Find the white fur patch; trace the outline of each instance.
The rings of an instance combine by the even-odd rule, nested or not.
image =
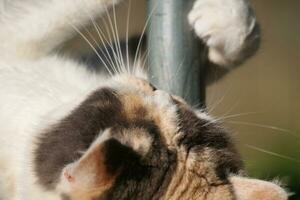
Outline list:
[[[255,21],[255,16],[250,11],[248,0],[197,0],[191,12],[189,13],[188,18],[190,24],[194,29],[196,33],[206,44],[209,48],[209,57],[211,61],[222,66],[228,66],[234,61],[239,59],[246,37],[250,34],[254,27]]]
[[[85,66],[72,61],[70,59],[48,54],[76,32],[70,25],[81,26],[91,22],[91,17],[95,18],[100,15],[106,6],[111,5],[119,0],[84,0],[22,1],[10,1],[6,0],[0,2],[1,15],[0,20],[1,27],[0,34],[1,42],[0,47],[1,51],[0,60],[0,104],[6,106],[0,106],[0,163],[2,171],[0,173],[0,199],[11,200],[30,200],[34,199],[53,200],[60,200],[60,194],[43,190],[37,182],[33,169],[33,149],[35,142],[35,138],[39,136],[40,130],[46,128],[68,113],[96,89],[106,84],[107,80],[104,76],[90,73]],[[2,162],[11,165],[5,167]]]

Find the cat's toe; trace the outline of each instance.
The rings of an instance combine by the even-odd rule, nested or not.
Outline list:
[[[225,2],[222,0],[197,0],[188,16],[188,21],[193,28],[197,36],[204,41],[209,48],[209,59],[213,62],[220,65],[227,66],[238,59],[239,55],[243,48],[245,40],[252,30],[255,24],[255,20],[254,16],[251,16],[249,5],[243,0],[228,0]]]

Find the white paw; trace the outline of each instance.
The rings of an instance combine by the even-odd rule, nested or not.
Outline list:
[[[215,63],[224,66],[228,66],[238,60],[241,55],[240,54],[243,48],[246,37],[251,33],[255,25],[255,18],[250,10],[247,0],[196,0],[193,8],[188,16],[189,23],[194,29],[196,33],[206,44],[209,48],[209,59]]]

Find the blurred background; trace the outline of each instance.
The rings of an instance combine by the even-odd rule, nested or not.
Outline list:
[[[300,1],[288,0],[251,0],[252,4],[254,8],[262,29],[262,40],[261,47],[257,54],[243,66],[237,69],[216,84],[208,88],[208,103],[209,107],[213,106],[222,98],[220,102],[215,108],[213,112],[214,116],[234,115],[224,120],[229,128],[236,133],[235,136],[244,158],[249,174],[256,177],[267,179],[277,178],[283,182],[290,191],[295,193],[290,199],[300,199],[300,101],[300,26],[299,22],[300,16]]]
[[[300,1],[294,0],[251,0],[262,29],[262,40],[261,47],[257,55],[216,83],[207,88],[207,103],[210,113],[214,116],[223,120],[228,128],[233,134],[245,161],[249,175],[268,180],[280,180],[289,191],[295,194],[289,198],[295,200],[300,200],[300,156],[299,152],[300,142],[300,30]],[[139,0],[133,0],[130,15],[129,35],[136,35],[140,33],[145,25],[146,11],[145,1]],[[92,50],[81,37],[77,37],[67,44],[68,51],[75,55],[83,55]],[[116,8],[118,29],[121,40],[126,34],[126,18],[128,9],[126,1]],[[102,19],[98,23],[101,28]],[[97,34],[91,29],[92,35]]]
[[[254,8],[262,29],[262,38],[261,47],[256,56],[251,59],[243,66],[235,70],[222,80],[208,88],[208,103],[209,107],[215,105],[221,97],[223,99],[214,109],[213,114],[218,117],[224,115],[234,115],[226,119],[227,125],[235,133],[235,137],[243,155],[249,174],[256,177],[267,179],[277,178],[282,181],[289,190],[295,193],[290,199],[300,200],[300,104],[300,28],[299,20],[300,18],[300,1],[288,0],[252,0],[252,5]]]

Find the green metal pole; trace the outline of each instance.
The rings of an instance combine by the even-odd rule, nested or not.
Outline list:
[[[150,19],[148,31],[149,58],[150,74],[151,81],[157,88],[165,90],[171,93],[183,97],[189,104],[194,105],[203,106],[205,99],[204,72],[203,65],[204,53],[199,41],[194,34],[191,28],[188,24],[187,19],[188,12],[192,7],[194,0],[148,0],[148,14]]]

